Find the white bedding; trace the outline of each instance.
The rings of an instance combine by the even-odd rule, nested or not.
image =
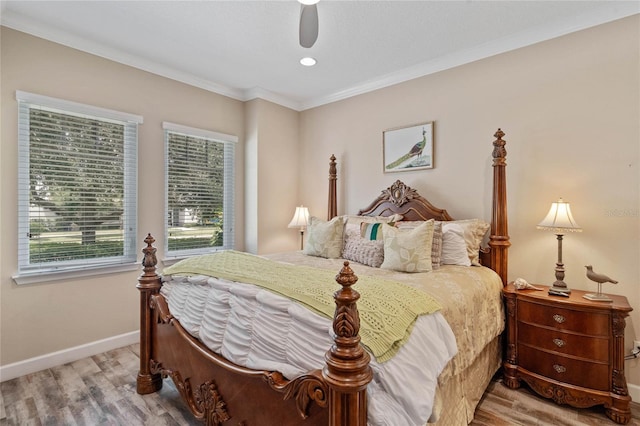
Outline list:
[[[203,276],[186,277],[175,276],[165,280],[161,291],[168,301],[171,313],[189,333],[198,338],[212,350],[233,362],[253,369],[281,371],[288,379],[324,366],[324,355],[332,343],[331,320],[312,312],[289,299],[252,285]],[[391,360],[380,364],[372,356],[371,365],[374,375],[372,383],[368,387],[368,424],[373,425],[425,425],[431,414],[438,377],[446,365],[457,353],[456,338],[442,315],[438,313],[419,317],[408,341]]]

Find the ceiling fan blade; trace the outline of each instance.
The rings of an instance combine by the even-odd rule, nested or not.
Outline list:
[[[319,30],[318,19],[317,4],[311,5],[301,5],[299,35],[299,39],[301,47],[309,48],[313,46],[317,39]]]

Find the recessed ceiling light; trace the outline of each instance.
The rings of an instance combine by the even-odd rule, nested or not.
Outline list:
[[[300,60],[300,62],[301,64],[309,67],[315,65],[317,62],[314,58],[310,57],[305,57]]]
[[[320,1],[318,0],[298,0],[299,2],[300,3],[304,5],[311,5],[316,4]]]

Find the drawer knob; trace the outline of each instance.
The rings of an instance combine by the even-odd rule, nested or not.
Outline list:
[[[565,345],[565,341],[561,339],[557,338],[555,338],[554,340],[553,338],[553,343],[557,346],[561,348],[562,347]]]
[[[566,367],[562,366],[563,365],[554,364],[553,366],[554,370],[558,373],[562,373],[566,372]]]
[[[565,322],[565,317],[561,315],[557,314],[555,314],[554,316],[553,314],[553,318],[557,323],[561,323]]]

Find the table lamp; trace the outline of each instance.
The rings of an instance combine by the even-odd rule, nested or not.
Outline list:
[[[556,264],[555,273],[556,280],[550,289],[550,293],[556,292],[560,293],[569,294],[571,291],[563,280],[565,275],[564,266],[562,259],[562,245],[563,235],[567,232],[581,232],[582,230],[575,221],[572,215],[569,203],[564,201],[560,198],[558,201],[553,203],[547,215],[537,226],[538,229],[547,230],[551,230],[556,234],[558,243],[558,259]]]
[[[303,239],[304,231],[309,221],[309,214],[308,207],[300,206],[295,208],[296,209],[293,217],[291,221],[288,226],[288,228],[293,228],[298,227],[300,228],[301,242],[301,251],[303,248]]]

